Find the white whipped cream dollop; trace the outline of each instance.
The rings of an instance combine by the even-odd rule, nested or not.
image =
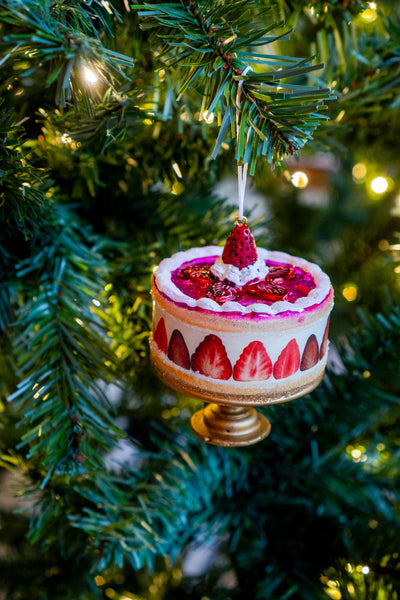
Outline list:
[[[227,279],[238,286],[242,286],[254,279],[265,279],[269,270],[264,260],[259,259],[253,264],[241,269],[231,264],[227,264],[223,262],[222,257],[219,257],[210,269],[213,274],[214,275],[221,280]]]

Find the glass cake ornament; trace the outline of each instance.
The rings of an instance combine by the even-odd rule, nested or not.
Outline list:
[[[205,400],[209,405],[192,415],[191,424],[194,432],[202,441],[221,446],[244,446],[260,441],[270,433],[270,422],[255,408],[296,399],[312,391],[323,379],[327,358],[329,318],[333,305],[333,290],[328,277],[318,266],[301,258],[278,252],[257,248],[245,218],[238,217],[224,247],[210,246],[179,252],[161,262],[154,274],[152,287],[153,305],[153,325],[150,341],[151,360],[158,375],[163,382],[179,392]]]

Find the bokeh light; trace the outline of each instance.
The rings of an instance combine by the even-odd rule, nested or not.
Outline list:
[[[352,170],[352,174],[354,179],[360,184],[365,177],[367,173],[367,168],[365,164],[361,163],[356,163],[358,164],[355,164]]]
[[[342,291],[342,293],[346,300],[350,302],[355,300],[357,297],[358,289],[356,284],[350,283],[345,285]]]
[[[302,189],[308,186],[309,180],[307,174],[301,171],[297,171],[292,175],[291,180],[292,184],[296,187]]]
[[[368,8],[365,9],[360,15],[362,20],[367,23],[371,23],[375,21],[376,20],[378,15],[377,12],[377,6],[375,2],[369,2],[368,4]]]
[[[370,187],[372,191],[376,194],[381,194],[385,193],[388,189],[389,185],[389,182],[387,178],[382,176],[378,176],[373,179],[370,183]]]

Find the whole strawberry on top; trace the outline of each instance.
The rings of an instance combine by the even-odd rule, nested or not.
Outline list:
[[[268,273],[268,269],[264,260],[259,260],[255,240],[247,224],[247,218],[241,220],[237,216],[235,222],[235,226],[229,235],[227,239],[222,253],[211,267],[211,273],[220,280],[227,280],[233,283],[240,289],[250,281],[256,279],[258,280],[265,279]]]
[[[290,303],[295,302],[298,298],[307,296],[315,286],[314,279],[300,267],[259,257],[254,238],[247,224],[247,218],[241,220],[237,216],[234,228],[230,233],[219,256],[211,256],[186,262],[179,268],[172,272],[171,279],[178,289],[195,300],[206,298],[214,300],[219,306],[230,301],[239,302],[243,307],[259,302],[271,304],[284,300]]]
[[[257,260],[257,252],[254,238],[247,224],[247,220],[245,219],[241,221],[237,219],[234,228],[229,235],[226,242],[222,256],[223,263],[232,265],[240,269],[253,265]]]

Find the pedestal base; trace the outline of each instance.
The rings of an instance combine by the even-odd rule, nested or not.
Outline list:
[[[253,444],[262,440],[270,433],[271,425],[267,418],[253,408],[237,406],[230,406],[214,404],[210,404],[194,414],[191,419],[191,425],[193,430],[197,437],[206,442],[215,445],[232,447],[245,446]]]

